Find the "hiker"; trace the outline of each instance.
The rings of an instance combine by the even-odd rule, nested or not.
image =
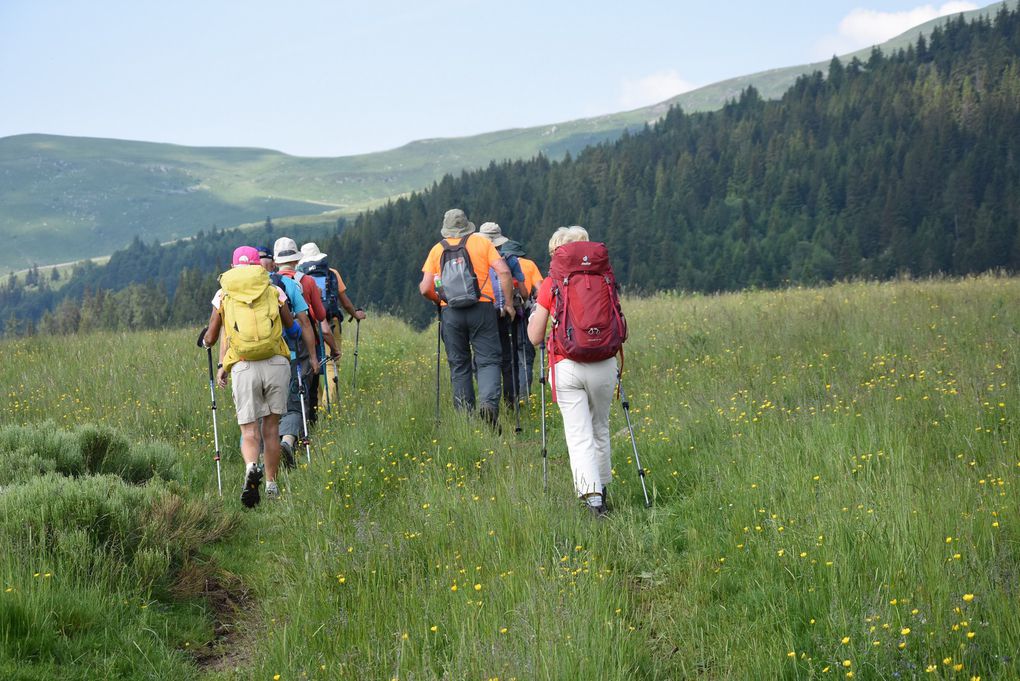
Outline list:
[[[445,213],[441,230],[443,239],[432,247],[422,268],[423,275],[419,287],[421,295],[439,305],[441,332],[449,364],[455,409],[471,412],[475,409],[475,394],[472,379],[472,353],[477,372],[479,413],[486,422],[496,429],[499,410],[502,352],[497,323],[498,316],[513,318],[512,283],[509,269],[489,240],[473,235],[475,228],[461,209],[450,209]],[[489,268],[496,275],[504,303],[501,309],[494,308],[495,297]]]
[[[612,478],[609,421],[610,406],[618,376],[617,354],[626,338],[626,324],[619,306],[615,283],[604,244],[589,243],[588,231],[579,226],[558,228],[549,241],[550,275],[541,284],[528,326],[528,337],[536,347],[544,340],[548,323],[552,318],[552,330],[547,343],[553,396],[560,408],[576,493],[595,516],[602,517],[606,512],[607,488]],[[589,329],[575,329],[574,325],[582,319]]]
[[[268,273],[261,267],[258,251],[248,245],[234,250],[231,269],[219,276],[221,287],[212,300],[213,309],[201,344],[207,348],[220,339],[217,384],[224,388],[230,375],[238,423],[241,430],[241,453],[246,467],[241,502],[250,509],[260,502],[259,488],[264,473],[258,465],[260,435],[264,446],[266,493],[268,497],[279,497],[279,490],[276,480],[280,458],[279,419],[286,412],[289,377],[289,352],[283,336],[298,337],[300,328],[287,307],[286,293],[271,284]],[[257,423],[262,417],[261,434]]]
[[[283,289],[287,296],[289,309],[301,327],[301,337],[297,339],[285,338],[290,352],[291,372],[288,396],[287,413],[281,418],[279,429],[283,462],[288,469],[297,466],[294,454],[298,441],[304,437],[304,415],[301,402],[303,398],[301,387],[311,379],[319,370],[314,333],[308,313],[309,307],[303,296],[301,287],[296,281],[277,272],[272,250],[261,245],[258,250],[261,265],[267,271],[273,284]],[[300,367],[301,379],[299,382],[298,371]]]
[[[513,409],[516,400],[526,393],[526,388],[522,389],[521,380],[523,373],[524,358],[520,352],[524,343],[520,335],[520,324],[523,320],[523,303],[526,297],[525,277],[518,262],[518,255],[523,255],[524,251],[520,244],[503,235],[500,226],[494,222],[486,222],[479,227],[478,233],[489,240],[506,263],[511,275],[514,290],[513,303],[516,313],[512,320],[509,316],[499,316],[498,321],[498,330],[500,338],[502,354],[501,372],[503,401]],[[515,389],[515,364],[516,362],[518,381]],[[498,306],[500,296],[497,290],[496,294]],[[515,358],[515,349],[516,345],[518,357]]]
[[[529,319],[540,285],[544,278],[536,263],[525,257],[518,257],[518,262],[524,275],[524,284],[527,292],[525,298],[525,319]],[[524,376],[526,384],[526,394],[530,394],[533,381],[533,370],[536,353],[535,346],[530,343],[524,343],[526,366]]]
[[[316,243],[308,242],[301,246],[302,257],[298,264],[298,271],[312,277],[319,289],[320,297],[324,307],[326,318],[321,324],[331,332],[335,340],[335,353],[332,359],[335,363],[340,360],[342,345],[342,329],[343,311],[360,322],[366,318],[366,313],[360,308],[355,306],[347,295],[347,289],[338,270],[332,268],[327,260],[327,254],[321,252]],[[334,376],[334,385],[337,389],[337,366],[334,362],[333,372]],[[324,378],[323,388],[328,378]]]
[[[325,347],[329,348],[331,358],[337,355],[336,342],[328,326],[323,327],[321,323],[326,317],[318,287],[311,277],[307,277],[295,268],[302,255],[293,239],[281,236],[273,245],[274,260],[281,275],[294,280],[301,286],[303,296],[309,307],[309,314],[316,337],[316,345],[323,348],[322,352],[316,354],[325,357]],[[311,375],[311,380],[306,384],[308,405],[308,421],[312,424],[316,423],[318,399],[317,389],[321,368],[320,361],[320,371]]]

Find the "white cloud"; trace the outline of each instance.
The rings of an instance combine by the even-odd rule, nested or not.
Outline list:
[[[940,7],[928,4],[908,10],[896,12],[885,12],[860,8],[854,9],[840,21],[836,34],[825,36],[816,45],[816,56],[821,59],[837,54],[843,54],[884,42],[918,25],[937,18],[977,9],[978,5],[972,2],[954,0],[943,3]]]
[[[623,83],[621,89],[620,104],[626,109],[632,109],[659,103],[677,95],[695,89],[696,85],[683,79],[674,69],[655,73],[633,80],[628,80]]]

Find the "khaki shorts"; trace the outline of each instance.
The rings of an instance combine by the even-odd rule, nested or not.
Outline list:
[[[239,425],[255,422],[259,418],[272,414],[282,415],[286,413],[291,371],[288,358],[277,355],[265,360],[253,361],[239,361],[231,368],[232,391]]]

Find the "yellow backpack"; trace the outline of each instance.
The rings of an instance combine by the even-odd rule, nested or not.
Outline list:
[[[221,311],[224,331],[229,341],[229,351],[240,360],[263,360],[278,354],[286,354],[279,349],[282,343],[282,321],[279,311],[279,290],[272,285],[265,269],[259,266],[250,265],[232,268],[220,275],[219,282],[222,288]]]

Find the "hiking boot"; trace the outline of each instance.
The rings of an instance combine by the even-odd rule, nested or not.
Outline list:
[[[290,469],[296,468],[296,459],[295,459],[293,446],[289,444],[286,440],[281,440],[281,452],[283,461],[285,468]],[[268,492],[268,482],[267,484],[267,494]]]
[[[270,481],[267,481],[266,484],[265,494],[267,499],[275,500],[280,498],[280,491],[278,485],[278,483],[274,480]]]
[[[595,518],[603,518],[608,514],[608,509],[604,502],[604,494],[593,493],[582,498],[582,502],[585,506],[588,512]]]
[[[260,502],[259,486],[263,476],[262,470],[255,463],[248,466],[242,491],[240,498],[243,505],[248,508],[252,508]]]
[[[498,410],[490,407],[479,407],[479,414],[483,421],[491,427],[498,435],[502,435],[502,428],[498,421]]]
[[[602,486],[602,499],[604,507],[607,513],[612,509],[608,499],[607,492],[607,486]]]

